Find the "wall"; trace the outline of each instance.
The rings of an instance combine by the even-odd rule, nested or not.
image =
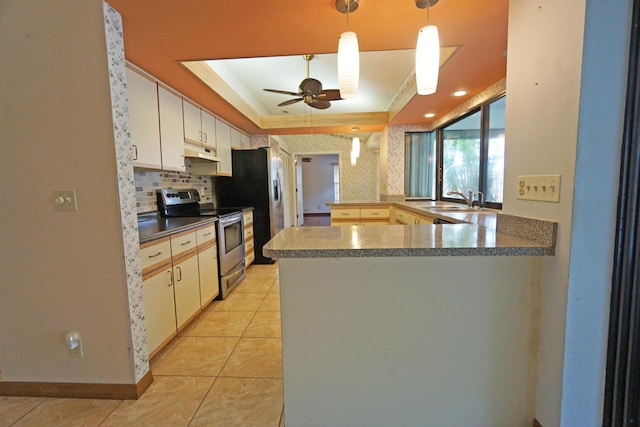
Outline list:
[[[163,188],[171,188],[180,189],[197,188],[201,198],[201,203],[213,203],[213,195],[212,178],[208,176],[191,175],[187,166],[187,172],[178,172],[136,168],[134,172],[136,192],[136,208],[138,213],[156,211],[157,207],[156,194],[155,190]]]
[[[334,201],[334,178],[333,165],[338,163],[338,155],[327,155],[306,155],[301,157],[311,160],[307,162],[305,161],[301,162],[303,185],[303,213],[330,213],[330,207],[325,203]]]
[[[7,273],[0,294],[0,363],[3,381],[33,382],[110,383],[133,384],[139,371],[149,366],[137,366],[138,347],[132,335],[132,324],[141,320],[131,318],[124,254],[123,227],[119,201],[118,179],[103,7],[101,0],[53,2],[34,0],[10,0],[0,3],[0,66],[2,70],[0,114],[3,154],[0,158],[0,194],[11,195],[11,202],[19,209],[4,209],[0,241],[0,271]],[[54,211],[53,190],[76,188],[78,212]],[[65,333],[77,330],[83,337],[84,359],[70,359],[65,344]]]
[[[622,61],[619,48],[611,50],[604,41],[591,48],[595,50],[583,64],[583,42],[586,4],[595,9],[596,1],[574,0],[559,2],[511,0],[509,10],[506,131],[506,153],[504,213],[558,221],[557,256],[544,258],[542,286],[541,328],[536,405],[536,416],[543,426],[599,426],[600,399],[603,365],[574,358],[580,351],[595,353],[600,362],[603,349],[603,305],[606,299],[606,271],[610,270],[612,214],[611,192],[615,192],[612,178],[616,173],[615,157],[619,140],[615,117],[619,110]],[[516,184],[519,174],[562,174],[560,203],[522,201],[516,198]],[[601,5],[590,22],[599,21],[598,27],[586,27],[587,39],[599,38],[611,33],[605,40],[618,43],[625,31],[619,11],[625,6]],[[576,288],[568,306],[579,305],[582,318],[595,315],[585,326],[578,326],[567,308],[569,286]],[[595,298],[599,299],[598,310],[590,314],[584,309],[592,304]],[[581,277],[569,280],[570,260],[572,272],[582,271]],[[582,383],[594,387],[585,392],[575,388]],[[577,158],[580,175],[576,176],[576,151],[582,154]],[[599,89],[594,81],[604,79],[604,87]],[[565,330],[567,334],[567,357],[565,361]],[[573,415],[583,413],[580,423]],[[582,296],[586,297],[584,304],[576,301]],[[572,236],[574,244],[585,245],[572,249]],[[573,220],[578,228],[572,230]],[[589,79],[581,82],[581,75]],[[563,370],[567,376],[563,384]],[[604,204],[604,209],[593,209]],[[586,381],[575,381],[582,376]],[[585,221],[584,214],[592,218]]]
[[[291,155],[304,154],[339,153],[340,162],[340,183],[341,201],[366,200],[376,200],[376,172],[377,152],[365,149],[363,144],[361,148],[361,153],[355,166],[350,164],[351,139],[330,135],[294,135],[279,137],[287,143],[291,150]]]

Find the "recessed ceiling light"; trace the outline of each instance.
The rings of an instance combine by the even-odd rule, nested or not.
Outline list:
[[[427,113],[423,115],[425,116],[423,117],[427,118],[431,118],[435,117],[435,113]]]
[[[452,93],[452,96],[460,97],[465,95],[468,94],[468,91],[464,90],[459,90]]]

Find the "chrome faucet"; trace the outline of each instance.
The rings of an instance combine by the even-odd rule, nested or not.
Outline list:
[[[481,209],[484,207],[484,196],[483,192],[479,191],[475,193],[477,198],[478,196],[478,200],[479,204],[478,206],[480,210]]]
[[[469,208],[473,207],[474,196],[472,191],[470,189],[468,192],[468,196],[466,196],[462,193],[458,191],[449,191],[445,194],[450,195],[459,195],[465,202]]]

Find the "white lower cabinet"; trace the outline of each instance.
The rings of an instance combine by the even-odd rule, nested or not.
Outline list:
[[[213,245],[198,251],[198,261],[200,277],[200,305],[203,308],[213,300],[219,293],[217,254],[217,247]]]
[[[147,332],[147,347],[150,355],[154,354],[160,348],[171,338],[176,335],[176,324],[171,264],[167,264],[166,267],[158,269],[143,277],[143,287],[145,307],[145,317]]]
[[[182,329],[195,315],[199,313],[201,307],[200,300],[200,291],[197,252],[193,251],[192,253],[179,260],[173,264],[174,280],[175,308],[177,327],[178,330]]]

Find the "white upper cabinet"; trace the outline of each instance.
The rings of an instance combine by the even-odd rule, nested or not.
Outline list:
[[[216,121],[215,116],[202,109],[198,106],[183,98],[184,132],[184,141],[197,144],[204,144],[212,147],[216,147]]]
[[[157,169],[162,169],[161,156],[160,135],[158,105],[157,83],[126,67],[126,73],[130,120],[130,130],[133,153],[133,166]]]
[[[188,142],[202,142],[203,138],[201,125],[200,108],[183,99],[182,106],[183,104],[184,128],[184,140]]]
[[[231,127],[226,123],[220,120],[216,120],[216,131],[217,155],[220,159],[217,172],[218,175],[231,176],[232,174],[232,164],[231,141]]]
[[[202,132],[204,136],[204,140],[203,143],[210,146],[215,147],[217,146],[216,135],[216,117],[204,110],[201,110],[201,114]]]
[[[236,129],[232,127],[231,128],[231,147],[234,149],[240,149],[244,148],[242,144],[242,136],[241,132]]]
[[[162,155],[162,166],[164,170],[185,171],[184,146],[184,133],[183,122],[182,99],[170,91],[158,85],[158,93],[160,125],[160,136]]]

